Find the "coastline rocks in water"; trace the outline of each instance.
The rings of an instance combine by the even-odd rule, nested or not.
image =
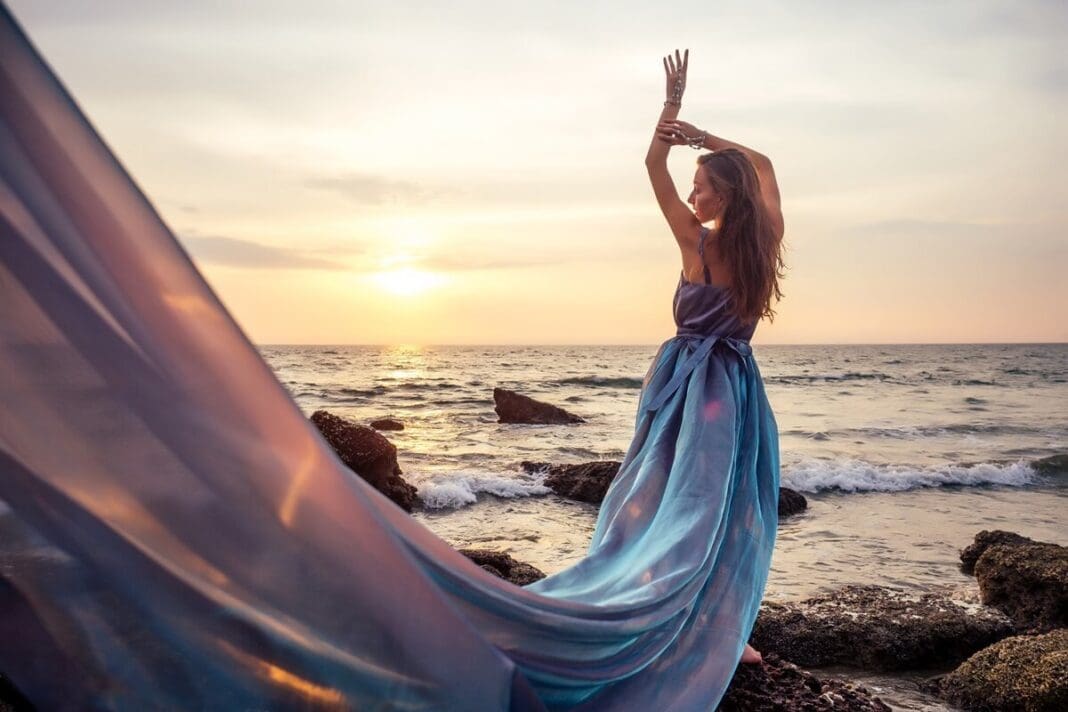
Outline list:
[[[1056,544],[1036,542],[1019,544],[998,544],[988,547],[977,560],[974,568],[983,603],[1000,609],[1011,617],[1021,632],[1041,633],[1068,626],[1068,548]]]
[[[780,486],[778,509],[778,517],[780,518],[793,515],[807,510],[807,499],[800,493],[794,490]]]
[[[529,473],[548,469],[543,484],[561,496],[589,503],[600,504],[611,482],[617,473],[621,464],[619,461],[596,461],[579,464],[551,465],[548,463],[523,461],[520,466]]]
[[[542,571],[531,565],[517,561],[508,554],[484,549],[458,549],[459,552],[489,572],[518,586],[524,586],[546,577]]]
[[[527,396],[503,388],[495,387],[493,391],[496,412],[500,423],[540,424],[559,424],[582,423],[586,421],[582,418],[554,405],[543,403]]]
[[[528,473],[547,471],[543,484],[551,489],[559,496],[595,504],[601,503],[610,484],[618,472],[621,462],[617,461],[599,461],[577,464],[554,465],[545,462],[523,461],[519,464],[523,470]],[[791,489],[780,487],[778,513],[780,518],[804,511],[807,507],[807,501],[803,495]]]
[[[949,702],[970,711],[985,712],[1016,710],[1031,712],[1061,712],[1068,709],[1068,629],[1061,629],[1042,635],[1025,635],[1009,637],[974,654],[956,669],[938,679],[936,685],[939,694]]]
[[[1001,530],[982,530],[975,537],[973,542],[960,552],[961,565],[960,569],[964,574],[974,575],[974,569],[975,563],[988,547],[998,544],[1016,545],[1038,543],[1033,540],[1012,532]]]
[[[417,489],[400,477],[402,471],[397,462],[395,446],[372,428],[347,421],[324,410],[320,410],[311,415],[311,420],[338,455],[344,464],[406,511],[411,513],[417,494]]]
[[[404,425],[399,421],[388,417],[371,421],[369,426],[377,430],[384,430],[395,431],[404,430]]]
[[[762,664],[739,664],[732,680],[718,708],[719,712],[763,712],[837,710],[890,712],[891,708],[874,696],[863,686],[851,685],[835,680],[823,680],[772,653],[764,653]]]
[[[1015,632],[1011,620],[1000,611],[980,605],[954,601],[943,594],[910,592],[874,585],[847,585],[831,592],[795,603],[763,602],[749,643],[759,650],[773,652],[807,668],[839,664],[879,671],[891,671],[946,667],[957,664],[973,653]]]
[[[1068,454],[1060,454],[1038,459],[1031,462],[1030,465],[1037,473],[1045,475],[1052,475],[1068,473]]]

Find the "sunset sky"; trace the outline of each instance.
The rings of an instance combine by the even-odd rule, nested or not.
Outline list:
[[[1064,1],[870,2],[367,2],[251,3],[12,0],[9,7],[253,340],[260,344],[656,344],[672,335],[671,300],[682,262],[648,184],[643,159],[664,98],[663,53],[690,47],[689,82],[680,118],[767,154],[776,167],[783,199],[789,272],[775,322],[760,324],[755,343],[842,343],[1068,341],[1068,52],[1068,5]],[[688,192],[698,153],[675,147],[669,163],[679,189]]]

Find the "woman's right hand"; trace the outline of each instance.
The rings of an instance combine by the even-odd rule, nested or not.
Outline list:
[[[686,74],[688,67],[688,48],[682,56],[676,48],[674,57],[670,55],[663,58],[663,62],[666,76],[666,98],[668,102],[680,103],[685,89],[686,81]]]
[[[689,145],[689,140],[703,134],[704,132],[688,122],[677,120],[663,120],[658,125],[656,129],[656,134],[658,138],[672,145]]]

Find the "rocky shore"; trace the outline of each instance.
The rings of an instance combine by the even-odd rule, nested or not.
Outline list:
[[[763,602],[750,641],[764,656],[760,665],[740,664],[719,710],[891,710],[864,686],[818,676],[820,667],[845,666],[860,671],[927,673],[922,690],[964,710],[984,712],[1015,710],[1038,712],[1068,711],[1068,548],[1003,531],[981,531],[961,552],[961,571],[976,576],[980,601],[959,600],[942,593],[916,593],[883,585],[848,586],[794,603]],[[414,487],[395,484],[402,474],[393,445],[371,428],[342,421],[320,410],[311,420],[331,426],[323,433],[345,463],[363,477],[362,467],[372,470],[377,481],[388,483],[380,490],[408,511],[420,504]],[[525,472],[544,474],[544,484],[559,496],[599,505],[619,468],[619,461],[560,464],[524,461],[519,465]],[[503,553],[485,550],[460,550],[486,570],[521,586],[544,577],[542,572]],[[523,410],[535,422],[579,423],[569,414],[536,408],[528,399],[496,398],[502,422],[524,422],[509,406]],[[783,487],[779,503],[779,518],[802,513],[808,504],[802,494]],[[1064,468],[1065,463],[1037,460],[1034,467]]]

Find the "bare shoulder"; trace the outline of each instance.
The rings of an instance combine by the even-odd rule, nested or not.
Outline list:
[[[708,229],[698,223],[697,227],[693,232],[692,236],[688,234],[685,241],[679,240],[683,276],[688,282],[700,283],[704,281],[703,267],[708,266],[713,284],[727,284],[730,280],[726,266],[720,257],[718,245],[718,232],[714,229]],[[700,250],[701,236],[705,230],[703,257]]]

